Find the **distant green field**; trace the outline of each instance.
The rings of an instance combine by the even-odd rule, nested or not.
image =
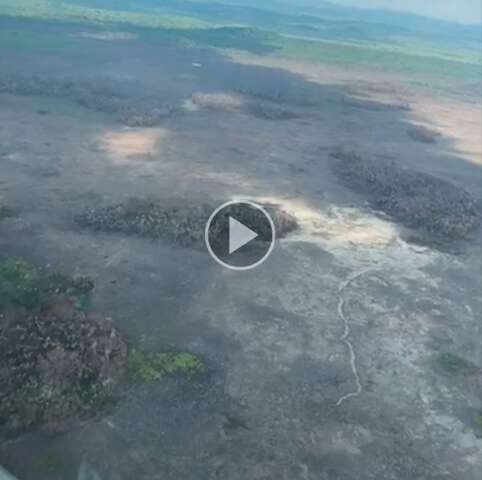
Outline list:
[[[152,14],[148,12],[111,9],[92,8],[82,5],[50,0],[0,0],[0,14],[15,17],[33,18],[41,20],[47,20],[71,22],[95,25],[127,25],[154,28],[196,28],[207,26],[204,22],[188,16],[170,14]]]
[[[461,82],[468,85],[480,82],[481,70],[480,63],[447,59],[428,55],[416,55],[400,51],[339,43],[319,41],[315,42],[307,40],[281,38],[276,41],[277,55],[295,58],[301,58],[313,61],[345,66],[359,66],[376,69],[390,73],[402,75],[418,83],[423,82],[439,88],[449,88],[453,82]]]
[[[393,25],[334,13],[307,14],[284,6],[281,12],[265,6],[274,4],[268,1],[264,7],[250,6],[241,7],[230,3],[180,0],[125,0],[121,2],[112,0],[0,0],[0,18],[20,18],[52,22],[76,24],[86,27],[114,30],[133,31],[143,39],[161,44],[175,44],[187,46],[201,46],[240,50],[262,55],[273,55],[325,63],[345,67],[362,67],[399,75],[411,82],[427,84],[439,88],[459,89],[467,87],[472,89],[481,83],[481,46],[476,30],[428,23],[416,32],[396,18]],[[57,40],[51,36],[20,31],[13,37],[7,29],[0,30],[0,47],[9,48],[66,51],[79,47],[73,38]]]

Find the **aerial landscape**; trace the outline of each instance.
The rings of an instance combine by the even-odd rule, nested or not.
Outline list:
[[[425,17],[412,11],[362,8],[364,1],[332,2],[309,0],[0,0],[0,480],[480,480],[482,473],[482,18]],[[206,224],[215,210],[227,202],[256,202],[272,218],[277,237],[268,259],[252,270],[239,272],[216,263],[206,248]],[[252,226],[258,221],[233,208],[231,213]],[[256,248],[271,236],[263,231]]]

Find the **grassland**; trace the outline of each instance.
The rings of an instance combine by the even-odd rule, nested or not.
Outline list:
[[[58,0],[0,0],[0,19],[28,19],[53,23],[67,23],[97,29],[132,31],[147,41],[163,44],[209,47],[240,50],[261,55],[273,55],[351,68],[357,66],[400,75],[412,83],[428,85],[438,88],[478,91],[482,66],[479,34],[471,27],[453,27],[433,22],[417,29],[400,23],[400,19],[392,18],[393,25],[351,16],[342,12],[322,11],[311,14],[283,9],[274,11],[270,1],[263,8],[210,2],[169,0],[158,2],[151,0],[116,2],[112,0],[74,0],[70,3]],[[21,31],[14,34],[7,28],[1,28],[0,40],[3,47],[21,50],[32,48],[60,53],[70,51],[74,54],[80,50],[75,38],[60,41],[47,33],[28,34]]]
[[[124,11],[125,10],[91,8],[86,6],[47,0],[28,0],[22,1],[0,0],[0,14],[12,17],[32,18],[41,20],[71,22],[92,25],[126,25],[154,28],[195,28],[206,26],[203,22],[191,17],[187,17],[180,15],[171,15],[165,14],[157,15],[146,12]]]

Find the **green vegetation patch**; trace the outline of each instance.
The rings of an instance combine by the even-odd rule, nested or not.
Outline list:
[[[14,216],[14,211],[10,208],[7,206],[0,203],[0,220]]]
[[[23,260],[19,259],[0,262],[0,309],[10,306],[17,306],[29,309],[38,309],[51,300],[54,295],[64,295],[70,298],[74,306],[82,309],[86,308],[88,294],[94,287],[92,281],[84,277],[74,278],[46,269],[39,268]]]
[[[95,8],[59,1],[54,2],[47,0],[0,0],[0,13],[4,15],[37,19],[42,20],[72,22],[83,24],[95,24],[99,25],[122,24],[155,28],[192,28],[201,27],[206,24],[190,16],[170,14],[157,15],[140,11]]]
[[[49,424],[58,425],[75,416],[94,412],[111,397],[115,387],[124,375],[127,352],[126,344],[114,328],[109,319],[86,313],[80,306],[85,307],[87,296],[94,284],[86,278],[74,278],[45,269],[39,268],[23,260],[0,262],[0,430],[13,434],[33,426]]]
[[[258,54],[268,54],[277,51],[278,47],[274,42],[280,37],[276,33],[260,30],[254,28],[238,27],[226,27],[190,30],[185,32],[179,32],[186,39],[192,41],[194,45],[201,45],[219,48],[240,50]]]
[[[146,384],[152,384],[175,379],[190,380],[206,371],[206,365],[196,356],[187,352],[145,353],[134,349],[129,352],[126,343],[113,326],[111,320],[85,311],[77,307],[78,300],[88,295],[93,286],[89,279],[81,278],[75,279],[68,276],[37,267],[23,260],[0,262],[0,431],[12,436],[35,426],[49,425],[58,428],[69,420],[98,413],[100,409],[113,400],[118,393],[120,385],[126,380]],[[46,457],[38,469],[51,473],[59,467],[55,459]]]
[[[481,432],[482,434],[482,411],[477,415],[476,416],[476,426]]]
[[[62,471],[63,471],[66,465],[62,457],[58,454],[53,451],[48,451],[39,457],[35,463],[34,467],[36,471],[42,474],[57,474]]]
[[[480,369],[472,362],[464,358],[454,354],[447,352],[440,354],[437,358],[437,363],[443,371],[449,374],[454,375],[471,375],[480,372]]]
[[[162,353],[150,354],[142,352],[138,350],[132,350],[129,354],[127,364],[127,373],[130,381],[151,384],[161,381],[168,377],[179,375],[189,378],[202,373],[206,371],[206,367],[202,361],[196,356],[190,353],[180,352],[182,353]]]

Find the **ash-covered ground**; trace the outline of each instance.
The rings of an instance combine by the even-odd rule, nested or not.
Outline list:
[[[84,36],[78,40],[88,49],[96,49],[95,61],[4,52],[0,62],[0,261],[21,257],[38,266],[92,279],[91,310],[109,319],[130,349],[155,360],[137,365],[142,379],[155,378],[156,352],[188,352],[206,367],[202,377],[177,383],[127,382],[115,400],[92,415],[56,433],[37,426],[13,438],[0,429],[0,464],[22,480],[227,479],[231,480],[300,479],[480,480],[481,468],[481,243],[480,239],[481,163],[474,132],[480,132],[480,106],[469,100],[420,91],[406,92],[391,78],[354,76],[306,64],[263,65],[263,59],[230,57],[214,50],[155,46],[134,38],[121,41]],[[204,206],[234,199],[248,199],[273,206],[296,223],[277,244],[272,256],[261,268],[240,274],[220,268],[202,248],[192,248],[202,237]],[[189,204],[197,207],[192,216],[185,214]]]

